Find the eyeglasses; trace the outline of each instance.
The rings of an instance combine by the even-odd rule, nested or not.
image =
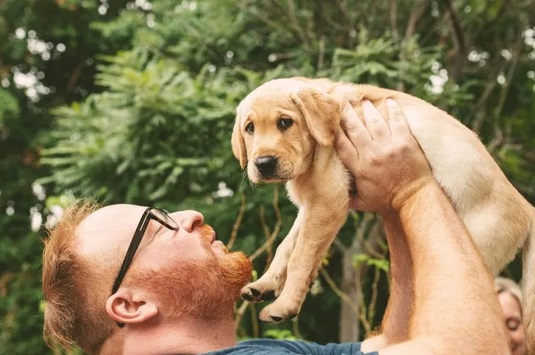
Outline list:
[[[154,220],[158,222],[163,226],[174,231],[180,230],[177,222],[172,219],[165,210],[149,207],[144,212],[137,226],[118,274],[113,285],[111,294],[116,293],[126,274],[134,256],[146,231],[150,221]],[[159,229],[153,234],[155,235],[158,233]]]

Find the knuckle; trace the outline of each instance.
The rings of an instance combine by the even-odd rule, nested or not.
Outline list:
[[[357,123],[350,121],[343,121],[343,123],[342,125],[344,130],[349,133],[350,132],[355,132],[359,130],[359,127]]]

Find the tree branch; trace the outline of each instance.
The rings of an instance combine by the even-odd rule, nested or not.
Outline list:
[[[227,244],[227,247],[229,250],[232,249],[234,243],[237,237],[237,233],[243,219],[245,213],[246,201],[245,195],[242,191],[240,194],[240,209],[237,217],[236,220],[233,225],[231,233],[231,236]]]
[[[448,23],[450,27],[450,31],[452,36],[452,41],[454,49],[452,55],[453,59],[451,62],[452,64],[448,70],[451,77],[454,82],[458,82],[460,78],[462,72],[462,68],[464,63],[466,59],[466,45],[464,35],[462,30],[456,13],[451,0],[445,0],[446,8],[446,12]]]
[[[416,30],[416,26],[418,22],[425,12],[429,4],[429,0],[420,0],[417,4],[412,7],[406,29],[403,41],[407,41],[411,37],[412,37]]]
[[[282,220],[280,210],[278,206],[279,190],[278,186],[275,186],[274,189],[273,206],[275,211],[276,219],[276,224],[272,232],[270,234],[263,217],[263,212],[260,213],[261,222],[267,237],[267,239],[264,244],[248,257],[252,261],[267,249],[271,247],[279,232],[282,224]],[[268,261],[265,265],[269,265]]]

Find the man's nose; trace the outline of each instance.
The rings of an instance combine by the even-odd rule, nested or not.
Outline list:
[[[197,227],[202,225],[204,221],[204,217],[200,212],[192,210],[186,210],[184,211],[176,212],[169,215],[176,221],[180,228],[190,233]]]

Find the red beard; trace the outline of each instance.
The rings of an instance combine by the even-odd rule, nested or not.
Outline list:
[[[234,302],[239,298],[241,288],[250,281],[252,266],[246,255],[241,252],[234,252],[221,256],[217,256],[208,248],[210,256],[206,259],[193,261],[189,260],[179,261],[175,265],[163,268],[157,271],[132,272],[131,284],[136,285],[142,285],[156,293],[161,301],[159,308],[166,317],[178,317],[186,314],[191,316],[214,319],[232,318]]]

